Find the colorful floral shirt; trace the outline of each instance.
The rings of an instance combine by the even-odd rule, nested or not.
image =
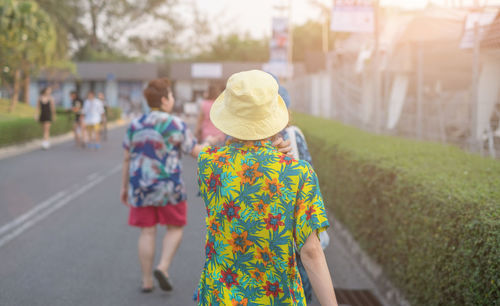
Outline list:
[[[129,183],[129,203],[136,207],[173,205],[186,200],[186,194],[184,184],[181,178],[181,158],[182,152],[190,154],[196,144],[196,140],[186,124],[179,118],[164,112],[153,111],[132,121],[123,142],[123,147],[130,152]]]
[[[317,177],[310,165],[304,161],[297,161],[279,152],[268,142],[256,142],[250,146],[235,142],[223,147],[212,147],[204,149],[198,157],[198,181],[201,195],[205,203],[207,214],[206,222],[207,230],[205,249],[205,262],[198,288],[197,297],[199,305],[306,305],[294,250],[295,246],[300,250],[307,238],[314,230],[323,231],[329,226],[320,191]]]

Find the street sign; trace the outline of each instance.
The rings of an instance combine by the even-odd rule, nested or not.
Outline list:
[[[374,33],[374,22],[375,18],[373,0],[334,0],[334,3],[332,11],[332,19],[330,27],[332,31],[339,32]]]
[[[217,79],[218,79],[222,78],[223,74],[222,64],[218,63],[193,63],[191,66],[191,77],[194,78]]]

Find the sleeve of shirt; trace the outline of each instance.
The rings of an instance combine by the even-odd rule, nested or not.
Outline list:
[[[182,124],[183,128],[183,139],[181,147],[183,152],[186,154],[190,154],[197,143],[197,141],[193,134],[187,125],[183,122]]]
[[[122,147],[126,150],[129,151],[130,149],[131,140],[132,136],[132,126],[130,125],[127,130],[122,143]]]
[[[312,166],[312,158],[308,149],[308,147],[304,137],[302,133],[299,130],[295,131],[296,136],[296,140],[299,157],[301,160],[305,160],[306,161]]]
[[[293,231],[297,249],[300,251],[310,234],[316,230],[318,234],[323,231],[326,230],[329,224],[321,193],[317,176],[311,166],[305,163],[301,162],[301,165],[305,165],[298,191],[295,212],[295,226]]]

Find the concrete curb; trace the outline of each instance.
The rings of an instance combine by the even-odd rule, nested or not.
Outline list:
[[[350,254],[354,261],[358,264],[373,283],[376,291],[375,293],[384,305],[393,306],[410,306],[411,304],[407,301],[403,295],[385,276],[381,267],[366,254],[352,236],[345,226],[341,223],[330,213],[333,218],[330,219],[335,221],[334,222],[333,230],[336,237],[340,239],[333,243],[340,243],[345,250]]]
[[[0,149],[0,160],[17,155],[18,155],[41,149],[42,139],[37,139],[23,143],[9,146]],[[51,145],[59,144],[73,139],[73,131],[67,133],[50,138]],[[108,124],[108,130],[110,130],[126,125],[129,121],[121,119],[117,120]]]

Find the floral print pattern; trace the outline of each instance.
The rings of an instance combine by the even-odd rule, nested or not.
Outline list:
[[[295,246],[300,250],[309,235],[314,231],[323,231],[329,226],[320,191],[317,176],[306,161],[297,161],[280,153],[267,141],[260,141],[249,144],[234,142],[222,147],[213,147],[205,148],[198,157],[198,180],[201,196],[204,201],[207,213],[206,226],[205,262],[195,297],[199,305],[306,305],[295,253]]]
[[[129,203],[135,207],[174,205],[187,199],[184,185],[181,179],[181,156],[183,152],[189,155],[196,144],[196,140],[184,122],[179,118],[164,112],[154,111],[132,121],[123,142],[124,149],[130,152],[129,183]]]

